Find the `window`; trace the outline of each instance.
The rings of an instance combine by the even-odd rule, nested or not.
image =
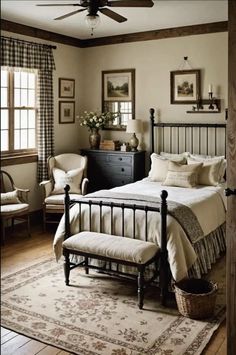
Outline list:
[[[1,152],[2,156],[11,157],[13,156],[24,155],[37,152],[36,129],[37,116],[36,101],[36,88],[37,72],[31,70],[10,68],[6,69],[2,67],[1,70]]]

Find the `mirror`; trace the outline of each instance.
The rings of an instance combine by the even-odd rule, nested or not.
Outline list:
[[[104,128],[108,130],[125,130],[128,119],[134,119],[135,111],[135,69],[120,69],[122,70],[102,71],[102,112],[117,112],[120,114],[118,116],[112,124]]]

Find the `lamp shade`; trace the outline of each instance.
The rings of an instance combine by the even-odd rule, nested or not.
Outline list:
[[[87,24],[88,27],[92,30],[98,26],[100,22],[100,19],[99,15],[95,14],[97,15],[92,15],[88,14],[87,16],[86,14],[85,20]]]
[[[142,121],[139,119],[129,119],[127,122],[126,132],[129,133],[141,133],[142,129]]]

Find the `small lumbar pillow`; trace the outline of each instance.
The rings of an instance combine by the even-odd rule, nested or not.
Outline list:
[[[208,185],[217,186],[220,181],[221,183],[221,177],[222,179],[221,172],[222,160],[210,159],[208,159],[203,161],[203,165],[200,171],[198,179],[198,183],[201,185]],[[199,163],[194,159],[190,158],[188,158],[188,159],[188,164],[190,165],[194,165]]]
[[[198,182],[198,176],[200,167],[201,169],[202,163],[195,164],[191,165],[184,165],[174,162],[169,161],[169,165],[166,179],[163,183],[163,185],[170,186],[174,186],[187,188],[191,188],[196,186]]]
[[[160,152],[160,156],[164,157],[173,161],[177,161],[177,163],[179,159],[181,159],[189,157],[190,153],[189,152],[177,153]]]
[[[163,182],[166,178],[168,170],[168,167],[170,160],[155,153],[154,152],[151,156],[151,168],[149,173],[149,177],[151,181]],[[176,161],[181,164],[185,164],[186,163],[186,159],[185,158],[181,156],[182,157],[176,157],[175,160]]]
[[[81,193],[81,191],[80,186],[82,178],[83,172],[83,168],[74,169],[67,172],[57,168],[53,168],[52,174],[53,173],[54,184],[54,188],[52,192],[52,194],[60,194],[64,193],[64,188],[67,183],[70,187],[70,193],[82,194]]]
[[[18,197],[18,193],[17,190],[13,190],[15,191],[11,191],[6,193],[1,193],[1,205],[13,204],[17,204],[21,203],[21,202]]]

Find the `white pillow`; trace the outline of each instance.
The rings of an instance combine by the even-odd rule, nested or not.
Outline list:
[[[220,181],[220,174],[219,174],[222,162],[221,160],[212,159],[208,159],[208,160],[203,161],[203,165],[201,169],[199,174],[198,183],[201,185],[208,185],[217,186]],[[188,163],[189,165],[193,165],[199,162],[194,159],[188,158]]]
[[[17,204],[21,203],[21,202],[18,197],[18,193],[17,190],[13,190],[15,191],[11,191],[6,193],[1,193],[1,205],[13,204]]]
[[[170,160],[155,153],[152,153],[151,156],[151,168],[149,174],[151,181],[157,181],[163,182],[166,178],[168,170],[168,167]],[[180,164],[184,164],[186,163],[186,159],[185,158],[181,156],[182,157],[176,157],[176,162],[177,160]]]
[[[198,163],[190,165],[184,165],[174,162],[170,161],[169,164],[167,175],[165,181],[164,180],[163,185],[170,186],[174,186],[187,188],[191,188],[196,186],[198,182],[198,178],[199,172],[203,164],[202,163]]]
[[[216,156],[204,155],[190,154],[188,160],[191,159],[193,164],[193,160],[195,160],[197,162],[203,162],[203,163],[207,162],[211,163],[216,162],[221,162],[218,172],[219,174],[218,178],[215,179],[220,183],[225,181],[224,179],[226,168],[226,160],[224,156]]]
[[[68,192],[72,193],[81,194],[81,191],[80,186],[83,174],[83,168],[74,169],[67,172],[57,168],[53,168],[52,172],[53,174],[54,184],[54,188],[52,192],[52,194],[60,194],[64,193],[64,188],[67,183],[70,187],[70,191]]]

